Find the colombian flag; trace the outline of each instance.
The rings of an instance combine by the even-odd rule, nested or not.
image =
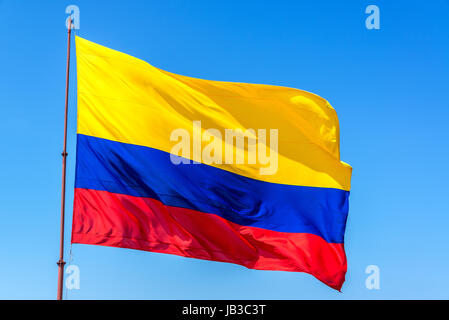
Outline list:
[[[348,209],[351,167],[340,161],[338,119],[335,111],[325,99],[301,90],[277,86],[201,80],[166,72],[136,58],[77,37],[76,42],[78,84],[77,158],[72,237],[72,243],[78,243],[128,248],[238,264],[253,269],[307,272],[336,290],[341,290],[347,268],[343,242]],[[255,149],[249,142],[242,147],[225,139],[225,132],[230,129],[252,134],[258,150],[265,146],[277,166],[261,161],[248,161]],[[187,149],[174,156],[173,148],[179,141],[173,141],[173,133],[180,130],[192,139]],[[213,162],[204,158],[204,151],[214,142]],[[225,150],[230,151],[233,159],[225,159]],[[270,136],[274,129],[278,136]],[[175,164],[176,157],[183,160]]]

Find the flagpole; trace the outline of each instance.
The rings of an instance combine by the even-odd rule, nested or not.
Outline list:
[[[70,45],[71,35],[72,19],[70,18],[68,25],[68,35],[67,56],[66,79],[65,106],[64,131],[64,136],[62,158],[62,178],[61,201],[61,215],[60,238],[60,254],[59,259],[57,263],[58,267],[58,279],[57,300],[63,300],[63,290],[64,268],[65,264],[64,257],[64,232],[65,210],[65,203],[66,171],[67,147],[67,138],[68,104],[69,82],[70,53]]]

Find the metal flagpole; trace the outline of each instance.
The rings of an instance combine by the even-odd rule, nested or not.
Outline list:
[[[69,82],[70,53],[70,45],[71,35],[72,19],[70,19],[68,25],[68,35],[67,58],[66,83],[65,104],[64,137],[62,157],[62,180],[61,203],[61,216],[60,239],[60,255],[59,259],[57,263],[58,267],[58,283],[57,300],[63,300],[63,289],[64,269],[65,261],[63,260],[64,254],[64,230],[65,208],[65,198],[66,176],[66,160],[68,155],[66,151],[67,143],[67,132],[68,104]]]

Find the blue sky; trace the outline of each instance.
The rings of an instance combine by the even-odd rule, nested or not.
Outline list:
[[[250,270],[237,265],[184,258],[176,256],[97,246],[72,245],[72,263],[80,267],[80,289],[67,291],[68,299],[368,299],[449,298],[449,203],[448,198],[449,164],[449,27],[448,23],[449,1],[221,1],[22,1],[0,0],[0,113],[1,117],[0,198],[0,298],[53,299],[56,295],[60,213],[61,159],[64,107],[66,48],[65,7],[75,3],[80,9],[81,27],[77,34],[87,39],[143,59],[155,66],[175,73],[207,79],[282,85],[310,91],[327,99],[338,112],[341,129],[341,159],[353,166],[353,174],[349,216],[345,241],[348,258],[347,280],[340,294],[311,276],[301,273]],[[70,260],[70,225],[73,196],[76,122],[76,73],[73,47],[71,70],[66,246],[66,261]],[[368,290],[365,286],[365,267],[376,264],[380,269],[380,290]],[[367,30],[365,9],[370,3],[380,7],[380,30]]]

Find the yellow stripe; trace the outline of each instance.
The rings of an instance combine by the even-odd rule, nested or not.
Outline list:
[[[213,128],[219,130],[224,135],[225,129],[266,129],[269,137],[269,129],[279,129],[278,170],[275,175],[260,175],[261,164],[211,164],[216,167],[252,178],[269,182],[305,186],[334,188],[350,190],[351,167],[339,160],[339,132],[338,119],[335,111],[325,99],[301,90],[276,86],[212,81],[192,78],[174,74],[156,68],[143,61],[125,54],[76,37],[78,80],[78,133],[126,143],[152,147],[169,153],[175,143],[169,140],[172,130],[179,128],[185,129],[193,136],[192,122],[201,120],[202,130]]]

